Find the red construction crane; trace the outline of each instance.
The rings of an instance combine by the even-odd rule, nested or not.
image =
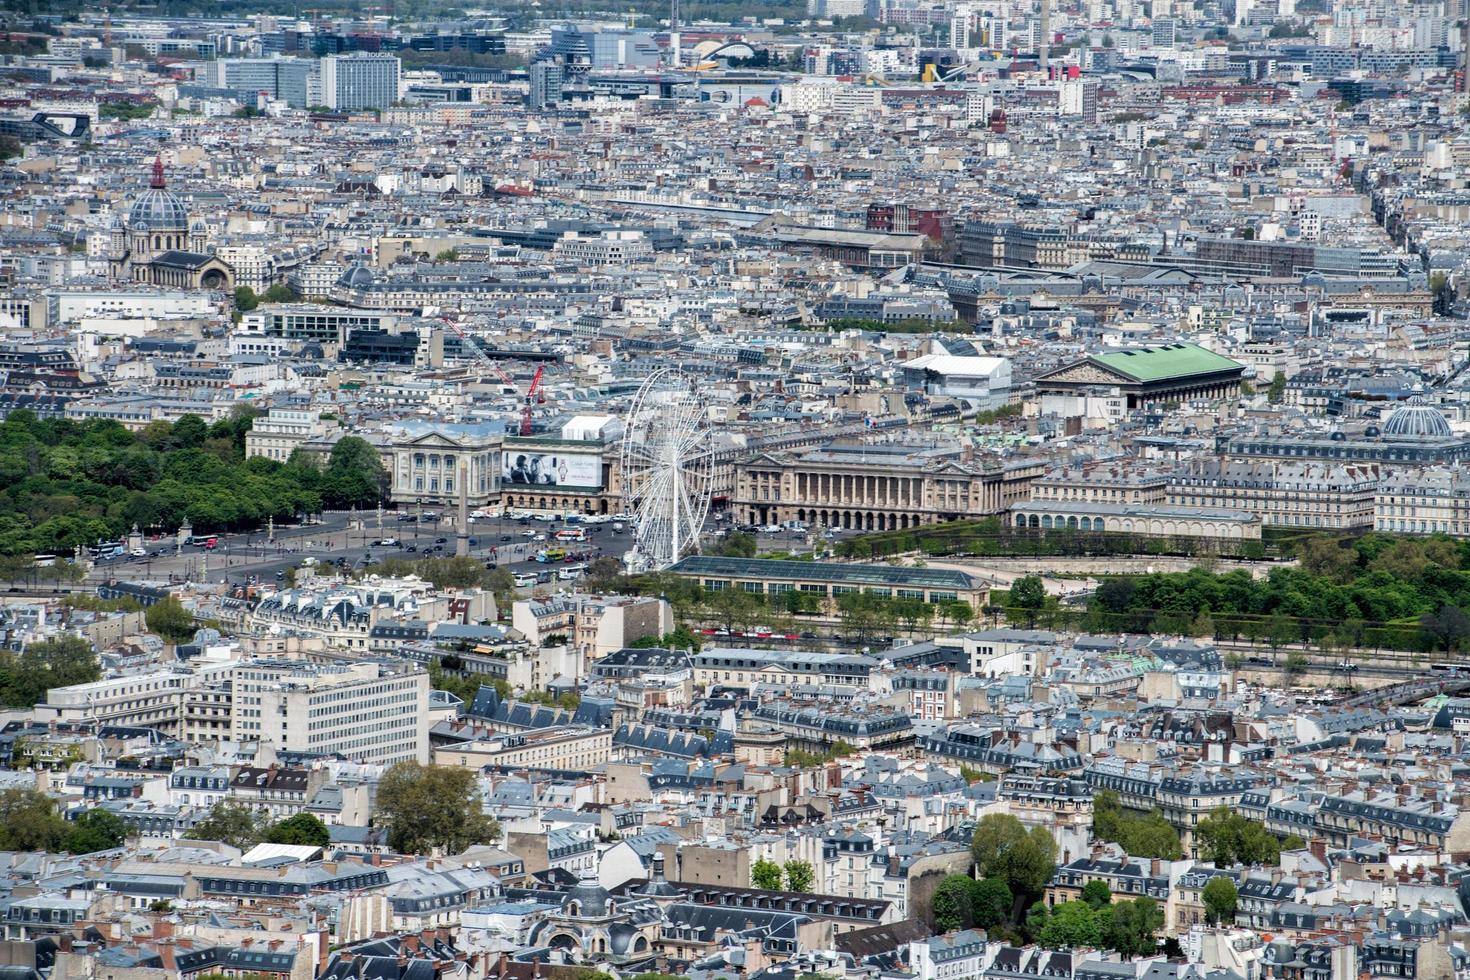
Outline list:
[[[532,408],[542,380],[545,365],[538,365],[527,391],[521,419],[520,435],[524,437],[532,435]]]
[[[502,367],[485,353],[477,342],[473,341],[453,320],[447,317],[441,317],[442,321],[452,329],[461,338],[461,347],[466,350],[483,366],[489,369],[506,384],[515,387],[515,382]],[[544,365],[539,365],[527,389],[521,418],[520,433],[523,437],[532,433],[532,406],[536,401],[544,371]]]

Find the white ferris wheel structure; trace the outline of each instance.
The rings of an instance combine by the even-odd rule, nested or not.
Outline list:
[[[662,369],[647,378],[633,399],[626,420],[620,460],[625,509],[633,515],[634,545],[624,560],[632,571],[648,571],[665,569],[696,549],[711,504],[713,452],[707,406],[694,381],[676,369]]]

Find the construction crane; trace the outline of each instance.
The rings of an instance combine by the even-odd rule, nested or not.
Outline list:
[[[525,437],[532,435],[532,410],[538,394],[543,376],[544,365],[538,365],[527,391],[521,420],[520,435]]]
[[[469,351],[478,362],[497,376],[506,384],[514,388],[515,382],[502,367],[487,355],[454,321],[447,317],[441,317],[442,322],[449,326],[461,339],[461,348]],[[538,365],[526,393],[521,415],[520,436],[529,436],[532,432],[532,412],[544,373],[544,365]]]

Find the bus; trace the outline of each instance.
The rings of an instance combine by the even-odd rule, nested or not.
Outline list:
[[[539,552],[534,556],[534,560],[541,563],[545,563],[558,562],[565,558],[566,552],[561,549],[554,548]]]
[[[581,527],[571,527],[562,529],[555,532],[555,537],[558,541],[571,542],[584,542],[588,539],[585,529]]]

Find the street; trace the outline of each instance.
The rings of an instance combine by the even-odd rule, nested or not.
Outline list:
[[[455,523],[450,514],[437,514],[437,520],[400,521],[398,511],[370,512],[327,512],[320,523],[241,533],[212,535],[218,542],[213,550],[191,545],[178,549],[172,536],[144,541],[149,557],[98,561],[87,580],[97,582],[114,578],[144,581],[247,582],[252,575],[268,584],[309,557],[330,564],[343,557],[356,569],[390,558],[410,560],[454,557],[456,545]],[[605,554],[620,559],[633,540],[630,531],[614,534],[612,522],[592,525],[496,517],[470,523],[470,556],[483,563],[491,561],[514,572],[555,571],[562,563],[537,563],[531,556],[550,547],[588,555],[583,563]],[[585,542],[556,542],[556,530],[578,526],[588,534]],[[376,543],[391,538],[398,544],[385,546]],[[538,541],[527,533],[545,536]]]

